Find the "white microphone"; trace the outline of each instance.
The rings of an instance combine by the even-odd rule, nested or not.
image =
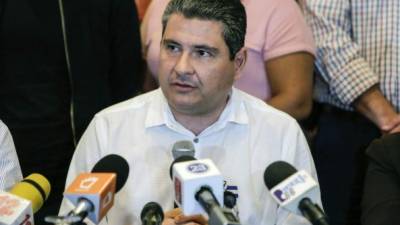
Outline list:
[[[64,197],[71,201],[76,207],[65,216],[59,217],[47,217],[46,222],[58,223],[74,221],[74,223],[77,217],[80,222],[87,217],[95,224],[99,223],[113,205],[115,193],[119,191],[124,185],[128,177],[129,171],[129,166],[125,159],[117,155],[112,154],[106,156],[96,163],[91,173],[82,173],[70,184],[64,193]]]
[[[308,219],[313,225],[328,225],[326,216],[320,207],[316,204],[314,204],[318,199],[319,194],[317,182],[304,170],[298,171],[291,165],[289,163],[282,161],[276,161],[267,167],[264,173],[264,181],[272,196],[280,206],[296,214],[301,215]]]
[[[50,189],[51,189],[50,184],[46,178],[39,174],[31,174],[20,182],[15,185],[9,192],[0,191],[0,225],[29,225],[34,224],[33,215],[35,213],[39,210],[49,195]]]
[[[210,159],[195,160],[195,158],[188,156],[184,156],[175,160],[171,165],[172,171],[172,177],[174,185],[175,201],[182,210],[184,215],[204,214],[208,214],[210,225],[235,225],[240,224],[238,220],[231,210],[225,209],[221,207],[221,203],[223,203],[223,178],[218,169]]]

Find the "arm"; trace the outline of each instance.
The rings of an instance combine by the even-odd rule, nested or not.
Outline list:
[[[315,47],[311,32],[305,21],[300,9],[296,3],[292,0],[276,1],[271,7],[275,9],[273,12],[268,13],[266,20],[265,29],[264,56],[265,68],[271,91],[271,99],[267,100],[267,103],[281,110],[286,112],[296,119],[303,119],[307,117],[311,111],[312,103],[312,88]]]
[[[378,126],[383,133],[391,133],[400,132],[400,116],[396,112],[392,105],[387,101],[379,89],[377,85],[372,87],[361,95],[358,99],[356,99],[354,103],[354,107],[361,113]]]
[[[384,132],[395,131],[392,128],[399,124],[399,120],[393,108],[380,91],[377,86],[379,80],[378,76],[360,54],[361,50],[360,46],[354,42],[351,36],[352,29],[350,1],[346,0],[328,1],[330,0],[308,0],[303,3],[304,14],[313,31],[318,51],[316,64],[323,78],[329,86],[330,92],[340,101],[345,105],[352,106],[358,111],[373,122]]]
[[[141,55],[141,46],[138,17],[134,2],[131,0],[113,0],[113,6],[112,13],[110,17],[111,41],[110,45],[111,49],[111,69],[109,77],[110,87],[114,103],[134,96],[140,92],[142,88],[143,79],[143,61]]]
[[[1,173],[0,180],[0,190],[8,190],[13,187],[13,185],[22,180],[22,174],[17,155],[11,135],[8,129],[5,124],[0,121],[0,169]]]
[[[265,67],[267,72],[271,88],[271,93],[272,97],[267,102],[271,105],[281,110],[286,112],[297,119],[302,119],[308,116],[311,110],[312,104],[312,85],[313,63],[314,59],[311,54],[303,52],[297,52],[270,60],[265,63]]]

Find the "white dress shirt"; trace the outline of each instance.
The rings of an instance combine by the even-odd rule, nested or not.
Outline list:
[[[12,137],[6,125],[0,120],[0,190],[8,190],[14,186],[18,182],[22,180],[22,175],[21,170]]]
[[[296,121],[286,114],[267,105],[262,101],[234,88],[229,102],[217,121],[197,136],[185,128],[175,120],[162,93],[161,88],[108,108],[97,114],[82,137],[71,162],[67,179],[67,185],[71,183],[78,174],[85,171],[90,171],[95,163],[108,154],[118,154],[125,158],[130,164],[130,172],[127,183],[116,196],[115,204],[101,224],[124,225],[140,225],[140,213],[144,205],[151,200],[160,203],[165,211],[172,209],[174,200],[173,185],[169,175],[169,168],[173,158],[171,150],[174,143],[181,140],[191,140],[196,148],[195,157],[199,159],[204,158],[211,158],[223,175],[227,186],[237,188],[239,216],[242,224],[250,225],[297,224],[310,224],[304,219],[278,207],[265,186],[263,179],[264,169],[271,163],[278,160],[283,160],[293,165],[298,169],[303,169],[307,171],[316,179],[315,168],[305,139]],[[70,208],[64,199],[60,213],[65,214]]]

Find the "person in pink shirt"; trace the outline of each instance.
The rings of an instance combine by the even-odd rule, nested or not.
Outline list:
[[[300,9],[294,0],[241,0],[247,12],[247,30],[245,44],[248,50],[247,61],[241,76],[235,83],[236,87],[265,101],[276,108],[286,112],[297,119],[303,119],[309,115],[312,105],[312,83],[313,65],[315,50],[312,34],[305,21]],[[159,64],[159,57],[162,28],[161,19],[163,12],[169,0],[152,0],[141,26],[142,44],[144,51],[144,56],[147,61],[149,72],[145,86],[145,90],[151,90],[158,86],[156,77]]]

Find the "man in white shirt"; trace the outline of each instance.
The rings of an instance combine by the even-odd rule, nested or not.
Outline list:
[[[109,154],[120,154],[130,163],[130,172],[127,183],[116,196],[115,204],[100,224],[140,225],[140,213],[144,205],[150,201],[158,202],[167,212],[163,225],[207,223],[205,220],[191,220],[197,218],[181,216],[179,210],[172,211],[174,199],[172,182],[169,176],[169,168],[173,158],[171,150],[174,143],[181,140],[191,140],[195,147],[195,158],[211,158],[222,173],[227,187],[236,190],[239,217],[242,224],[261,224],[265,225],[280,224],[309,224],[306,220],[277,206],[264,184],[263,175],[265,168],[274,161],[283,160],[293,165],[298,169],[304,169],[316,178],[314,166],[306,141],[296,121],[286,114],[267,105],[262,101],[232,87],[233,83],[246,61],[246,50],[243,46],[246,28],[246,17],[244,8],[240,1],[224,0],[171,0],[163,16],[163,37],[161,43],[159,78],[161,88],[111,107],[97,114],[82,137],[71,163],[66,184],[70,184],[79,173],[90,170],[99,159]],[[60,214],[65,214],[70,209],[64,200]]]
[[[14,186],[18,182],[22,180],[22,174],[19,162],[17,155],[12,137],[6,125],[0,120],[0,190],[8,190]]]

